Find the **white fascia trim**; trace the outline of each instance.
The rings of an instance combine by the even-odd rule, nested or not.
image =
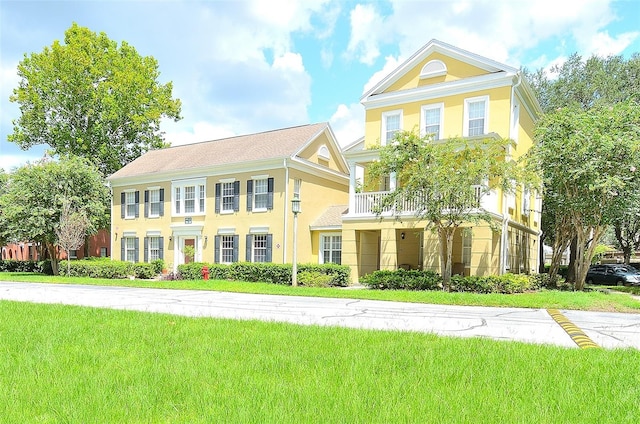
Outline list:
[[[327,233],[321,235],[329,235],[327,234],[336,235],[341,235],[342,225],[335,225],[331,226],[309,226],[310,231],[316,231],[325,232]]]
[[[512,75],[501,73],[497,73],[476,78],[472,78],[420,87],[413,89],[380,94],[362,101],[363,106],[368,110],[373,108],[388,107],[411,102],[427,101],[431,99],[470,93],[475,92],[508,86],[512,85]]]
[[[327,138],[331,146],[326,146],[332,150],[333,150],[340,165],[348,172],[349,167],[345,159],[342,154],[342,150],[340,147],[336,137],[329,123],[327,123],[323,129],[316,134],[311,137],[304,145],[293,154],[290,158],[294,160],[299,157],[300,153],[310,146],[320,135],[326,132],[327,134]]]
[[[342,184],[348,185],[349,181],[349,175],[327,168],[301,158],[295,157],[289,163],[289,168],[307,172],[307,173],[322,177],[328,180]]]

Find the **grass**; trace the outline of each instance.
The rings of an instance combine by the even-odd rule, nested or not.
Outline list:
[[[251,293],[363,299],[440,304],[508,307],[543,308],[640,313],[640,302],[626,293],[621,293],[604,290],[596,290],[589,292],[567,292],[548,290],[537,292],[510,295],[496,294],[448,293],[437,291],[372,290],[362,289],[295,287],[271,284],[215,280],[204,281],[200,280],[154,281],[150,280],[115,280],[72,277],[49,276],[29,273],[13,273],[5,272],[0,274],[0,281],[12,281],[117,286],[207,290]]]
[[[380,423],[413,422],[500,423],[510,422],[581,423],[634,423],[640,415],[640,354],[637,350],[567,349],[551,346],[473,339],[448,338],[425,334],[298,326],[289,324],[195,318],[102,309],[0,301],[0,421],[27,423],[81,422],[86,423],[199,423],[222,422],[263,423]]]

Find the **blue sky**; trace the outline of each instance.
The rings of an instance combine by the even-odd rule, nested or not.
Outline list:
[[[127,41],[142,55],[155,57],[159,61],[160,82],[173,81],[174,97],[181,98],[183,121],[162,123],[167,141],[175,145],[329,120],[341,145],[349,144],[364,133],[364,111],[358,100],[364,92],[430,40],[434,38],[515,67],[540,68],[561,62],[575,51],[584,56],[621,54],[627,57],[640,50],[640,2],[633,0],[540,0],[313,1],[291,0],[219,1],[107,1],[60,1],[0,0],[0,168],[7,170],[41,157],[46,149],[42,146],[23,151],[6,139],[13,131],[12,120],[19,117],[19,107],[7,100],[18,81],[15,68],[25,54],[42,51],[44,47],[64,38],[64,32],[75,22],[96,32],[104,32],[115,41]]]

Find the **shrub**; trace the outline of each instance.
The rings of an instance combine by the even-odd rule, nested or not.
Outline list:
[[[394,271],[384,270],[376,271],[361,278],[360,283],[373,289],[389,289],[396,290],[400,289],[409,290],[433,290],[442,287],[442,278],[436,272],[429,270],[409,270],[399,269]]]
[[[203,279],[202,274],[202,269],[204,265],[209,266],[210,270],[212,268],[209,264],[201,262],[190,262],[192,263],[178,265],[177,271],[180,275],[180,279],[190,280],[194,280]]]
[[[152,263],[134,263],[132,267],[132,271],[133,275],[137,278],[144,279],[151,279],[155,277],[160,273],[156,271],[157,265]]]
[[[165,267],[165,263],[163,259],[158,259],[151,261],[155,275],[156,274],[161,274],[163,270]]]
[[[508,273],[500,276],[471,276],[465,277],[457,276],[453,276],[451,280],[450,291],[455,292],[492,293],[499,293],[508,294],[519,293],[540,288],[538,281],[538,277],[522,274],[512,274]]]
[[[333,280],[333,276],[319,272],[315,271],[311,272],[305,271],[297,274],[297,280],[300,285],[308,287],[329,287],[332,280]]]
[[[118,279],[126,278],[130,275],[134,275],[134,264],[129,262],[121,261],[113,261],[109,259],[91,259],[87,260],[81,260],[71,261],[70,265],[69,276],[74,276],[95,278]],[[66,272],[66,267],[61,267],[60,270],[61,274]]]
[[[38,262],[34,261],[24,261],[12,259],[10,260],[0,260],[0,272],[40,272],[41,269]]]
[[[318,273],[331,276],[331,280],[329,282],[329,286],[345,287],[349,285],[350,277],[350,268],[345,265],[341,265],[330,263],[325,264],[298,264],[298,277],[303,272],[318,272]]]

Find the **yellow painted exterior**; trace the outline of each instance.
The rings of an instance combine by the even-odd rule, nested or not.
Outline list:
[[[495,63],[455,49],[438,49],[436,41],[436,48],[390,74],[393,80],[371,90],[362,100],[365,107],[365,131],[363,150],[374,149],[382,145],[385,112],[401,112],[401,130],[420,132],[422,106],[442,105],[441,139],[463,137],[465,121],[465,100],[480,97],[488,98],[486,133],[490,137],[513,138],[515,142],[509,153],[509,159],[518,160],[532,147],[534,126],[539,112],[539,107],[521,76],[511,68],[506,71],[495,68]],[[523,187],[516,187],[515,194],[503,193],[498,189],[492,197],[491,209],[495,216],[492,229],[487,223],[466,230],[471,232],[470,262],[464,266],[462,255],[463,245],[462,230],[458,230],[453,241],[452,260],[454,273],[477,275],[499,274],[503,272],[536,272],[540,226],[535,193],[528,193],[528,210],[522,211],[525,204]],[[343,220],[343,263],[351,266],[353,280],[377,269],[393,270],[398,268],[429,269],[440,272],[440,249],[437,235],[426,229],[426,222],[417,222],[411,216],[400,219],[352,214]],[[348,151],[344,153],[348,161],[354,161],[363,167],[362,188],[364,192],[388,191],[381,182],[368,179],[367,165],[372,158],[361,159],[356,150],[353,160]],[[424,65],[435,60],[445,64],[447,74],[424,78],[419,77]]]

